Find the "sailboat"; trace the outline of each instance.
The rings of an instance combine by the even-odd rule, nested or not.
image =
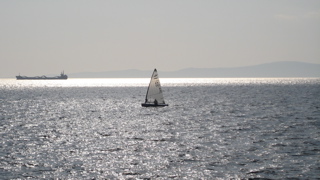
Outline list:
[[[162,91],[159,79],[157,70],[155,68],[152,74],[148,89],[146,94],[145,103],[140,104],[144,107],[161,107],[168,106],[168,104],[166,104],[164,100]]]

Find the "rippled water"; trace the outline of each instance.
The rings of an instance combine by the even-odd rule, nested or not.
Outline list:
[[[0,176],[4,179],[29,178],[94,179],[131,179],[198,179],[262,178],[279,179],[315,179],[320,177],[320,165],[319,161],[320,149],[320,79],[161,79],[165,98],[169,106],[162,108],[142,108],[141,104],[144,100],[149,79],[71,79],[64,81],[18,81],[11,79],[0,79]]]

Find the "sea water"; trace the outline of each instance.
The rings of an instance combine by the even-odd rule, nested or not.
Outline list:
[[[0,79],[0,179],[7,179],[166,179],[240,179],[259,178],[282,179],[316,179],[320,177],[320,78],[283,78],[261,79],[257,78],[221,79],[160,79],[166,103],[170,106],[161,108],[145,108],[140,105],[144,101],[149,79],[76,79],[44,81],[37,81],[6,79]]]

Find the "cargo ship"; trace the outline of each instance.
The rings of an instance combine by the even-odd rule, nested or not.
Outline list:
[[[30,77],[24,76],[20,76],[20,74],[17,76],[16,77],[17,80],[64,80],[68,79],[68,77],[65,73],[64,75],[64,72],[61,72],[60,76],[51,77],[43,76],[45,75],[41,76]]]

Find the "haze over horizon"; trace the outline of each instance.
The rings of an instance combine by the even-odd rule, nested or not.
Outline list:
[[[207,1],[179,0],[175,1],[163,0],[139,0],[135,1],[125,0],[99,1],[101,0],[85,1],[72,0],[68,1],[46,1],[32,0],[28,1],[4,0],[0,2],[0,21],[1,25],[0,40],[0,77],[13,77],[19,73],[29,75],[57,74],[64,69],[66,73],[113,71],[130,69],[151,70],[155,67],[164,71],[173,71],[191,67],[196,68],[239,67],[281,61],[295,61],[320,64],[320,0],[301,0],[257,1],[251,0],[235,1]]]

